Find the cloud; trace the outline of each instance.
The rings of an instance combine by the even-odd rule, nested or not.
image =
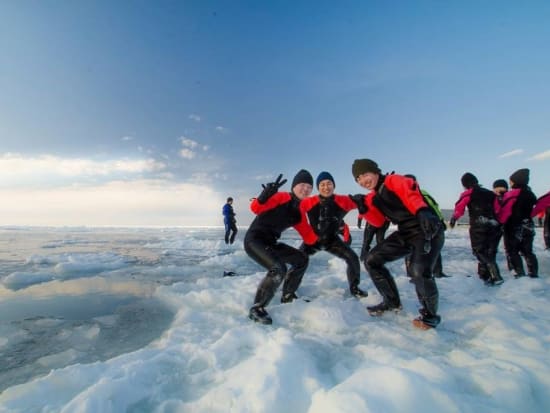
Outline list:
[[[191,159],[195,158],[196,154],[195,152],[190,149],[186,148],[180,150],[180,156],[185,159]]]
[[[184,136],[183,135],[180,139],[181,142],[184,147],[191,148],[193,149],[200,145],[198,143],[198,142]]]
[[[516,149],[505,153],[498,156],[498,158],[505,158],[514,156],[522,154],[525,151],[522,149]]]
[[[134,181],[112,181],[101,185],[85,186],[69,186],[51,189],[0,189],[0,225],[77,225],[100,226],[104,225],[121,226],[145,226],[220,225],[220,207],[224,199],[205,184],[175,183],[162,180],[136,180]],[[197,207],[196,199],[200,199],[200,207]]]
[[[125,136],[120,139],[123,141],[130,141],[134,139],[132,136]]]
[[[254,180],[260,181],[264,181],[266,182],[274,179],[274,175],[270,174],[268,175],[258,175],[253,177]]]
[[[529,159],[529,160],[533,160],[540,161],[550,159],[550,150],[549,150],[542,152],[535,155],[530,158]]]
[[[180,156],[185,159],[192,159],[196,157],[196,153],[195,149],[201,149],[204,151],[208,151],[210,147],[207,145],[202,145],[192,139],[182,136],[180,139],[181,143],[184,148],[180,150]]]
[[[229,130],[228,129],[222,126],[219,126],[215,127],[216,132],[225,133]]]
[[[156,172],[164,170],[166,165],[153,159],[115,159],[99,161],[95,160],[80,158],[63,158],[47,154],[34,157],[28,157],[18,154],[7,153],[0,156],[0,183],[5,180],[30,179],[41,179],[45,177],[63,177],[76,178],[84,176],[90,177],[97,176],[105,177],[116,174],[136,174]]]
[[[201,117],[200,116],[195,114],[191,114],[190,116],[189,114],[189,119],[190,119],[196,122],[200,122],[201,121]]]

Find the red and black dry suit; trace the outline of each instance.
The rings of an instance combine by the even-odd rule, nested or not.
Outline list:
[[[426,322],[435,326],[440,321],[437,315],[439,295],[436,282],[433,276],[433,269],[444,242],[444,228],[440,224],[437,230],[428,240],[421,226],[418,215],[420,211],[425,212],[429,209],[417,185],[412,179],[396,174],[390,175],[380,175],[376,188],[366,195],[365,200],[367,211],[363,216],[375,227],[383,226],[386,219],[397,225],[397,230],[392,233],[368,252],[364,262],[365,267],[388,308],[399,308],[401,304],[398,290],[395,281],[385,264],[410,255],[410,265],[412,280],[415,286],[417,296],[422,307],[420,311]]]
[[[503,224],[504,230],[504,236],[508,255],[513,269],[516,273],[516,277],[525,275],[525,272],[520,252],[523,256],[527,266],[528,275],[532,277],[538,277],[538,261],[536,256],[533,252],[533,244],[535,233],[534,223],[531,214],[538,199],[527,185],[523,185],[513,184],[511,190],[505,193],[497,209],[497,215],[499,222]]]
[[[357,209],[357,205],[347,196],[334,194],[329,197],[324,197],[320,195],[316,195],[302,200],[300,207],[301,211],[305,213],[312,229],[315,234],[316,242],[312,245],[302,244],[300,249],[310,256],[321,250],[324,250],[344,260],[347,265],[347,278],[350,290],[353,294],[360,282],[360,264],[358,256],[352,249],[346,239],[342,240],[339,234],[347,226],[344,222],[345,215],[352,209]]]
[[[487,281],[501,279],[499,267],[496,262],[496,257],[499,243],[501,236],[501,227],[496,217],[495,208],[498,204],[495,193],[476,184],[463,192],[456,203],[452,217],[455,221],[464,215],[466,208],[468,209],[469,217],[469,233],[472,251],[478,261],[478,274],[481,280]]]
[[[270,302],[281,283],[285,281],[283,287],[283,295],[287,294],[293,287],[297,278],[298,284],[308,266],[308,257],[304,252],[278,241],[283,231],[293,226],[307,243],[314,242],[315,237],[308,224],[304,214],[299,209],[300,200],[292,193],[286,192],[279,192],[271,196],[263,205],[255,198],[249,207],[253,213],[257,215],[249,227],[244,240],[244,247],[247,254],[259,264],[268,270],[264,279],[260,282],[254,301],[254,306],[265,307]],[[286,266],[290,264],[290,270]]]

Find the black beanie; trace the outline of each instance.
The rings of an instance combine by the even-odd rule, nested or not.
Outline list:
[[[329,172],[323,171],[318,176],[316,180],[316,185],[318,189],[320,183],[324,180],[328,180],[332,181],[332,182],[335,187],[335,183],[334,180],[332,176]]]
[[[355,180],[358,176],[368,172],[379,174],[381,173],[381,171],[378,166],[378,165],[375,161],[368,159],[357,159],[353,161],[352,170],[352,175]]]
[[[528,185],[529,181],[529,176],[530,170],[526,168],[522,169],[520,169],[514,172],[510,177],[510,179],[514,184],[519,185]]]
[[[497,188],[502,187],[506,188],[508,191],[508,183],[503,179],[497,179],[499,180],[495,180],[493,184],[493,189]]]
[[[463,187],[469,189],[478,184],[478,179],[472,173],[466,172],[461,178],[461,182],[463,186]]]
[[[302,183],[306,183],[312,185],[313,187],[313,178],[311,174],[307,170],[303,169],[301,169],[295,176],[292,182],[291,188],[292,187],[293,188],[298,184]]]

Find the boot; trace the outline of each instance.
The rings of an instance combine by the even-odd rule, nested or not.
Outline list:
[[[525,272],[522,259],[519,254],[515,254],[512,256],[510,256],[510,258],[513,268],[516,274],[515,273],[515,278],[517,278],[522,277],[526,275]]]
[[[498,266],[494,263],[489,263],[487,265],[489,272],[490,277],[486,283],[493,286],[499,285],[503,283],[504,281],[501,276],[500,273]]]
[[[382,301],[382,302],[376,305],[372,306],[366,306],[367,310],[371,316],[381,316],[384,312],[389,311],[399,312],[402,308],[401,304],[400,303],[396,306],[392,306],[388,305],[385,301]]]
[[[290,303],[294,301],[294,300],[299,298],[298,297],[295,293],[288,293],[281,296],[281,303]]]
[[[413,325],[418,328],[423,330],[427,330],[436,327],[440,322],[442,318],[438,315],[433,315],[425,308],[420,308],[419,310],[420,316],[412,321]]]
[[[534,278],[538,278],[538,262],[537,258],[535,254],[530,254],[525,256],[525,259],[529,277]]]
[[[249,311],[249,318],[254,321],[263,324],[268,325],[272,324],[272,319],[267,312],[264,307],[259,306],[255,305],[256,306],[251,307]]]
[[[368,295],[369,294],[365,291],[364,291],[357,286],[353,286],[351,287],[350,288],[350,292],[354,297],[359,298],[367,297]]]

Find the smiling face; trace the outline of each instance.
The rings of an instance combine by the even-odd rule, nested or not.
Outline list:
[[[307,197],[311,194],[313,187],[312,185],[305,183],[300,183],[295,185],[292,189],[293,192],[296,197],[301,200]]]
[[[330,197],[334,192],[335,187],[333,182],[331,180],[327,179],[326,180],[322,180],[319,184],[318,190],[320,195],[324,197]]]
[[[367,172],[357,176],[356,181],[360,186],[368,190],[373,190],[377,186],[379,179],[379,174],[371,172]]]

